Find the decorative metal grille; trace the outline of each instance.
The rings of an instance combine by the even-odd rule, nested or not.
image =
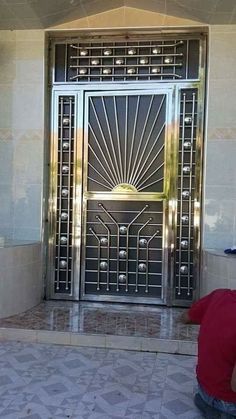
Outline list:
[[[88,146],[89,150],[88,157],[88,191],[104,192],[108,191],[163,192],[164,184],[164,179],[166,119],[166,95],[137,95],[107,96],[94,96],[89,98],[89,118],[88,125],[89,131]]]
[[[94,295],[98,294],[107,295],[145,297],[150,296],[159,299],[163,298],[163,253],[162,236],[163,214],[163,202],[140,202],[114,201],[102,202],[88,200],[87,215],[86,244],[86,261],[85,272],[84,293]]]
[[[178,186],[177,232],[176,257],[175,292],[175,298],[178,300],[192,300],[195,285],[193,272],[194,264],[194,208],[195,188],[196,172],[195,174],[196,163],[195,159],[196,151],[197,120],[198,112],[198,106],[197,101],[198,97],[198,93],[196,89],[182,89],[181,94],[180,119],[179,144]]]
[[[74,128],[75,116],[75,96],[60,96],[58,103],[58,143],[57,174],[57,205],[56,238],[55,273],[54,292],[60,294],[71,294],[72,290],[72,272],[73,266],[72,259],[73,255],[72,240],[73,201],[74,154],[75,145],[74,140],[75,126]]]
[[[70,42],[58,43],[55,46],[55,71],[54,82],[81,83],[81,82],[122,81],[173,80],[198,79],[199,75],[199,39],[177,39],[133,40],[118,42],[101,41],[96,39],[91,42],[82,41],[77,39]]]

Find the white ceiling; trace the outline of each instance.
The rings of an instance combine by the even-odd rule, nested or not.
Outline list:
[[[202,23],[213,24],[236,24],[236,0],[0,0],[0,29],[31,29],[46,28],[75,20],[81,18],[124,6],[137,8],[177,17],[198,21]]]

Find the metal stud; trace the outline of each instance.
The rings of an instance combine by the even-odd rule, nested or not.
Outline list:
[[[62,213],[61,214],[61,219],[62,221],[66,221],[68,218],[68,214],[64,212]]]
[[[62,146],[63,150],[68,150],[69,148],[69,143],[67,142],[63,142]]]
[[[67,262],[65,260],[61,260],[59,264],[60,268],[65,269],[67,266]]]
[[[124,63],[124,59],[122,58],[118,58],[115,60],[115,64],[118,65],[123,65]]]
[[[91,61],[91,65],[96,66],[100,64],[100,63],[99,59],[92,59]]]
[[[151,69],[151,73],[156,74],[160,73],[161,70],[160,67],[152,67]]]
[[[147,244],[147,240],[145,239],[140,239],[139,242],[140,247],[145,247]]]
[[[129,49],[128,50],[128,55],[135,55],[136,53],[136,49],[135,48],[131,48]]]
[[[180,274],[184,275],[188,274],[188,267],[186,265],[182,265],[180,268]]]
[[[173,62],[173,57],[165,57],[164,59],[164,63],[167,64],[172,64]]]
[[[160,54],[161,52],[161,48],[159,47],[155,47],[152,49],[152,53],[156,55],[156,54]]]
[[[107,265],[108,267],[107,262],[103,261],[101,263],[100,261],[100,266],[101,270],[107,270]]]
[[[142,57],[144,58],[140,58],[139,62],[141,65],[145,65],[149,63],[149,61],[147,57]]]
[[[191,170],[190,166],[184,166],[183,168],[183,172],[184,174],[188,174],[192,171]]]
[[[121,283],[125,283],[126,281],[126,275],[124,274],[120,274],[119,277],[119,282]]]
[[[190,191],[186,190],[185,189],[182,193],[182,197],[185,198],[185,199],[190,197]]]
[[[79,70],[79,74],[82,75],[86,75],[88,70],[86,69],[88,68],[80,68]]]
[[[88,54],[88,50],[86,49],[81,49],[80,51],[80,55],[83,56],[87,56]]]
[[[62,167],[62,173],[66,174],[69,173],[69,166],[65,165],[63,166]]]
[[[63,120],[63,124],[64,126],[68,126],[70,123],[70,118],[66,117],[64,117]]]
[[[189,216],[187,215],[183,215],[181,218],[183,224],[188,224],[189,220]]]
[[[101,245],[106,246],[108,244],[108,240],[107,237],[102,237],[100,240]]]
[[[112,71],[111,68],[104,68],[103,70],[103,74],[107,74],[105,75],[111,74]]]
[[[128,253],[124,250],[120,250],[119,252],[119,256],[121,259],[125,259],[127,254]]]
[[[183,145],[185,150],[187,150],[191,149],[192,144],[191,143],[190,141],[185,141]]]
[[[104,49],[103,53],[105,56],[109,56],[112,55],[112,50],[108,48],[106,49]]]
[[[61,244],[63,245],[67,244],[67,237],[63,236],[61,236],[60,241]]]
[[[69,193],[68,189],[64,189],[66,188],[62,189],[61,193],[62,197],[67,197]]]
[[[136,73],[136,69],[133,67],[129,68],[127,70],[128,75],[129,74],[135,74]]]
[[[182,240],[181,243],[181,248],[183,249],[187,249],[188,247],[188,241],[186,240]]]
[[[120,226],[119,230],[121,235],[122,233],[123,235],[127,233],[127,227],[125,226]]]
[[[192,117],[188,116],[187,115],[184,119],[184,122],[187,124],[191,124],[192,122]]]
[[[141,262],[138,266],[139,271],[142,272],[146,272],[146,264],[142,263]]]

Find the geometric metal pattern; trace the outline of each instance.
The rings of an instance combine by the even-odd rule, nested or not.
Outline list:
[[[197,89],[181,89],[179,141],[179,153],[178,176],[178,197],[177,220],[176,266],[175,283],[175,298],[183,300],[192,300],[193,296],[193,290],[195,286],[193,282],[194,256],[196,259],[197,251],[195,247],[194,232],[194,203],[195,197],[196,163],[195,159],[196,155],[197,117],[198,116],[197,99]]]
[[[143,36],[141,41],[136,38],[121,42],[114,42],[104,39],[102,43],[100,39],[88,39],[84,41],[80,39],[71,39],[62,43],[56,43],[54,55],[55,65],[56,70],[53,82],[58,83],[66,82],[75,83],[108,81],[129,81],[171,80],[198,79],[199,61],[199,39],[166,39],[157,37],[153,38],[149,37],[145,40]]]
[[[88,191],[103,192],[129,189],[134,192],[163,192],[164,182],[165,131],[166,125],[166,95],[137,95],[107,96],[89,97],[89,118],[88,125],[89,131],[88,146],[89,150],[88,157]]]
[[[163,214],[163,202],[148,202],[106,201],[102,203],[94,201],[88,201],[87,216],[86,253],[85,257],[86,263],[84,277],[84,294],[97,294],[123,296],[131,295],[133,297],[155,297],[155,301],[163,298],[163,249],[162,236]]]
[[[57,218],[56,225],[55,268],[54,293],[71,294],[72,288],[72,268],[73,270],[72,257],[73,250],[72,243],[72,232],[73,210],[73,195],[74,163],[73,159],[74,153],[74,137],[75,129],[74,125],[75,115],[75,96],[59,96],[58,107],[58,146],[57,169]]]

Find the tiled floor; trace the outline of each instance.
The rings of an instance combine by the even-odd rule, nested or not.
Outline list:
[[[197,342],[198,326],[183,325],[179,320],[180,315],[184,310],[180,308],[155,307],[147,306],[106,304],[100,303],[81,303],[57,301],[47,301],[42,303],[38,306],[24,313],[4,319],[0,320],[0,328],[15,328],[35,330],[44,330],[64,332],[70,332],[86,334],[114,335],[119,336],[131,336],[149,338],[169,339],[182,341]]]
[[[195,384],[194,371],[196,359],[190,356],[159,354],[141,352],[88,348],[80,348],[61,346],[10,342],[1,342],[0,347],[0,418],[5,419],[51,419],[55,418],[92,419],[126,418],[139,419],[200,419],[200,416],[192,402]]]

